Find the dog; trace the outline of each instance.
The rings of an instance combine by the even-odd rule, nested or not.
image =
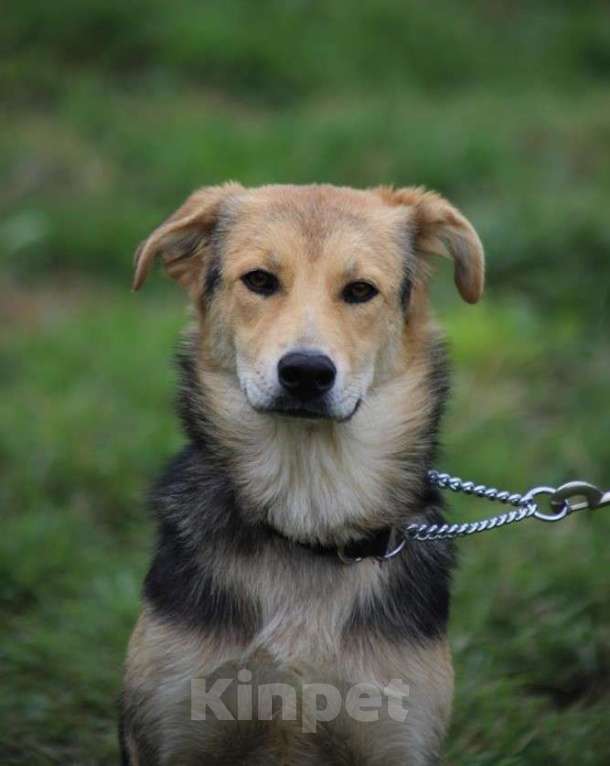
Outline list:
[[[463,299],[474,304],[484,291],[484,256],[480,239],[469,221],[442,196],[419,187],[356,189],[326,185],[245,187],[233,182],[197,190],[136,250],[134,289],[141,288],[156,258],[191,297],[193,320],[179,352],[180,381],[178,407],[188,443],[168,466],[150,495],[159,528],[156,552],[144,583],[141,613],[129,643],[121,702],[120,740],[124,766],[322,765],[437,764],[452,704],[453,672],[447,636],[453,549],[449,541],[405,542],[399,531],[410,521],[441,522],[443,510],[440,495],[425,482],[437,448],[439,423],[449,388],[445,344],[429,310],[427,288],[435,254],[453,259],[455,283]]]

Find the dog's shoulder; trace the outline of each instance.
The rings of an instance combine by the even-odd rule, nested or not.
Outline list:
[[[246,641],[255,633],[258,618],[254,605],[216,575],[219,549],[231,539],[245,550],[252,550],[255,543],[244,531],[237,518],[237,509],[230,483],[224,473],[215,467],[213,458],[201,446],[189,445],[169,462],[150,494],[150,501],[157,518],[157,538],[155,554],[144,584],[143,594],[145,602],[159,615],[171,622],[177,622],[192,628],[204,628],[207,633],[224,633]]]

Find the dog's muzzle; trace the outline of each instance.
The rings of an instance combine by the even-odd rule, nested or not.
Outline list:
[[[281,358],[278,364],[278,379],[285,393],[294,399],[304,404],[317,400],[325,396],[333,387],[336,376],[336,367],[328,356],[313,352],[291,352]]]
[[[289,352],[281,358],[278,364],[277,373],[282,392],[273,405],[273,410],[288,415],[313,418],[320,417],[330,417],[327,396],[332,390],[336,377],[336,368],[332,360],[327,356],[318,352],[306,351]]]

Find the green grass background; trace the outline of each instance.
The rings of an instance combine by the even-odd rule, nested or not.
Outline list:
[[[460,475],[515,490],[581,477],[610,487],[610,11],[606,2],[372,0],[358,3],[341,0],[175,0],[62,0],[45,4],[22,0],[4,5],[0,30],[0,206],[0,764],[104,764],[115,763],[114,706],[120,667],[151,545],[152,527],[141,500],[150,479],[181,441],[172,408],[174,377],[169,358],[185,316],[182,295],[168,280],[153,279],[141,295],[128,292],[134,245],[196,186],[233,178],[250,185],[270,181],[426,184],[446,194],[464,210],[480,231],[488,253],[489,292],[482,305],[466,308],[453,292],[449,267],[439,268],[433,297],[452,344],[455,382],[440,466]],[[451,629],[457,676],[455,714],[444,761],[455,766],[534,764],[607,764],[610,758],[610,509],[551,525],[535,523],[461,542]],[[450,518],[478,518],[493,508],[456,498]]]

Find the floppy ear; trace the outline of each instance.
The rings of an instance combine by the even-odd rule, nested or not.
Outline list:
[[[192,294],[196,293],[204,263],[210,250],[210,239],[218,218],[223,203],[231,196],[244,189],[237,183],[228,183],[221,186],[207,187],[198,190],[191,194],[181,207],[151,233],[138,247],[135,254],[133,290],[138,290],[146,279],[156,257],[161,256],[167,273],[184,287]]]
[[[483,246],[475,230],[468,220],[442,196],[421,187],[410,187],[401,189],[384,188],[379,190],[386,201],[396,205],[403,205],[412,209],[412,220],[415,251],[421,255],[439,255],[452,258],[454,262],[454,277],[456,285],[463,299],[469,303],[476,303],[483,294],[485,268]]]

